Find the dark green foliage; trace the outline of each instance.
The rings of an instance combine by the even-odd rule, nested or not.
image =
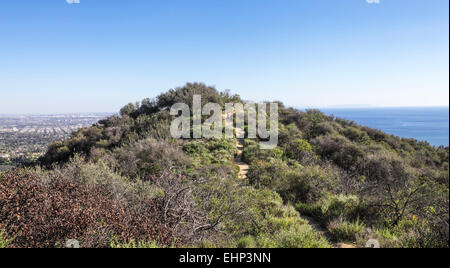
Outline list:
[[[357,221],[352,223],[344,221],[336,221],[331,223],[328,228],[334,240],[340,242],[355,242],[364,234],[366,226],[358,220]]]
[[[316,158],[311,145],[307,140],[302,139],[298,138],[293,140],[285,145],[285,157],[296,160],[300,163],[303,164],[309,164],[313,163]]]
[[[113,247],[144,247],[169,246],[169,237],[187,246],[290,247],[330,247],[329,242],[299,218],[299,213],[312,217],[329,230],[332,240],[348,241],[363,247],[368,239],[377,238],[384,247],[448,247],[449,225],[449,148],[435,148],[424,142],[392,136],[347,120],[327,116],[316,110],[301,111],[279,104],[279,146],[273,150],[261,150],[257,140],[245,140],[242,158],[250,167],[246,180],[238,177],[239,169],[234,161],[237,153],[236,140],[173,140],[169,134],[171,117],[168,110],[173,103],[182,102],[192,107],[192,97],[196,94],[202,95],[202,104],[213,102],[222,104],[229,102],[243,102],[239,97],[199,83],[191,83],[160,95],[154,99],[146,99],[139,103],[126,105],[120,112],[120,116],[113,116],[93,126],[76,131],[70,139],[51,144],[46,154],[39,161],[40,166],[51,170],[38,170],[40,178],[62,178],[82,189],[93,187],[103,193],[102,198],[133,209],[140,208],[142,200],[152,200],[166,208],[162,211],[150,206],[151,210],[159,213],[158,223],[165,223],[170,214],[170,226],[159,235],[111,238],[101,242]],[[9,241],[5,235],[16,234],[8,229],[0,237],[0,241]],[[139,232],[136,219],[129,222],[133,232]],[[49,245],[66,237],[61,235],[44,242]],[[140,212],[151,214],[145,205]]]
[[[190,160],[182,152],[179,148],[163,140],[159,141],[154,139],[145,139],[133,143],[129,145],[118,148],[112,152],[116,164],[121,170],[123,175],[132,178],[138,177],[144,180],[148,180],[151,175],[161,175],[163,171],[171,169],[182,169],[186,167],[190,164]]]
[[[162,109],[170,109],[170,107],[176,103],[183,103],[188,104],[192,109],[194,95],[201,95],[202,99],[202,106],[207,103],[213,103],[224,104],[223,102],[224,100],[219,92],[215,88],[206,86],[206,85],[199,83],[188,83],[183,87],[170,90],[166,93],[159,95],[157,99],[157,105]]]
[[[337,165],[345,170],[350,171],[357,166],[359,162],[362,158],[364,154],[363,150],[355,144],[351,142],[344,137],[340,136],[330,136],[326,135],[315,138],[312,143],[316,149],[317,154],[324,159],[330,159]]]
[[[299,167],[293,166],[289,166],[280,160],[274,160],[270,162],[260,161],[253,162],[249,171],[248,178],[250,184],[258,188],[265,187],[276,190],[281,195],[285,201],[293,203],[302,202],[312,202],[319,199],[322,196],[329,191],[334,191],[337,177],[333,170],[326,168],[321,168],[318,166]]]

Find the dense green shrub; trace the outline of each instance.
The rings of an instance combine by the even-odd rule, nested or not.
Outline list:
[[[237,241],[236,247],[239,248],[257,248],[257,243],[255,237],[251,236],[245,236],[241,238]]]
[[[350,142],[347,138],[340,136],[330,136],[326,135],[315,138],[312,142],[316,152],[324,159],[328,159],[333,161],[337,165],[343,169],[348,171],[352,171],[356,168],[363,157],[364,153],[362,149],[356,145]]]
[[[343,129],[342,134],[350,140],[354,142],[360,143],[363,144],[368,144],[370,143],[370,139],[369,135],[365,132],[355,127],[345,127],[347,128]]]
[[[293,226],[289,229],[282,229],[281,231],[271,235],[264,235],[258,238],[258,246],[264,248],[329,248],[330,244],[322,237],[317,233],[307,224]]]
[[[214,87],[210,87],[205,85],[201,83],[188,83],[184,86],[179,88],[169,90],[167,93],[160,94],[157,98],[157,106],[162,109],[166,109],[177,103],[183,103],[188,104],[192,109],[193,103],[193,95],[201,95],[202,99],[202,107],[207,103],[217,103],[223,106],[224,102],[224,97],[228,95],[221,95]]]
[[[121,147],[117,149],[112,153],[117,163],[117,167],[121,170],[122,174],[132,178],[139,177],[143,179],[147,179],[152,175],[160,175],[164,171],[172,168],[181,169],[189,165],[191,160],[185,156],[179,148],[163,140],[145,139],[136,142],[130,145]]]
[[[281,159],[284,154],[284,151],[279,147],[277,147],[271,150],[265,150],[261,149],[259,144],[254,141],[250,140],[246,140],[245,142],[243,154],[243,160],[248,163],[252,163],[254,161],[260,161],[262,160],[269,161],[272,159]]]
[[[278,183],[276,189],[285,200],[295,204],[299,202],[315,202],[328,192],[333,192],[338,178],[331,169],[320,168],[319,166],[310,166],[308,167],[304,167],[298,170],[290,170],[285,175]]]
[[[190,156],[202,156],[207,154],[208,152],[208,150],[203,142],[188,142],[183,145],[183,151]]]
[[[255,162],[251,165],[248,175],[248,179],[251,184],[258,188],[264,187],[268,187],[278,192],[286,202],[296,203],[301,202],[315,202],[328,192],[334,191],[339,178],[337,174],[332,169],[326,168],[322,168],[318,166],[308,166],[304,167],[300,166],[289,166],[280,160],[273,160],[269,162],[261,161]]]
[[[253,186],[257,188],[261,188],[265,187],[274,188],[274,186],[280,178],[279,174],[280,175],[285,173],[288,169],[287,165],[280,160],[273,160],[269,162],[263,161],[254,161],[250,167],[249,171],[247,175],[249,183]]]
[[[50,179],[53,177],[69,178],[72,182],[83,185],[95,185],[100,188],[108,197],[120,202],[137,201],[143,198],[153,198],[157,196],[160,190],[141,180],[133,181],[117,173],[106,163],[102,160],[95,163],[85,161],[82,157],[77,156],[68,163],[61,167],[56,168],[49,172],[40,170],[34,171],[41,176]]]
[[[110,243],[110,248],[122,248],[120,249],[127,248],[161,248],[156,241],[139,241],[137,242],[133,239],[126,243],[122,243],[116,240],[118,239],[114,237]]]
[[[0,249],[7,248],[8,248],[10,244],[12,239],[6,237],[6,234],[4,230],[2,229],[0,229]]]
[[[352,223],[351,222],[336,220],[338,221],[331,222],[328,227],[328,229],[331,235],[335,241],[340,242],[355,242],[364,234],[365,230],[365,224],[361,222],[358,219],[357,221]]]
[[[285,155],[287,158],[294,159],[298,161],[303,164],[309,164],[313,162],[316,158],[315,159],[315,154],[313,153],[313,149],[309,142],[303,139],[296,139],[291,142],[289,142],[285,145],[284,149],[285,151]]]
[[[308,203],[297,203],[296,207],[301,213],[312,217],[320,222],[323,226],[327,226],[331,222],[338,219],[342,219],[350,221],[354,221],[360,218],[366,216],[364,212],[368,210],[367,209],[364,204],[362,204],[357,196],[331,195],[320,198],[320,200],[314,203],[306,204]]]
[[[254,220],[254,224],[247,231],[247,235],[240,238],[237,242],[237,246],[243,247],[282,248],[315,248],[330,247],[326,239],[312,229],[307,223],[300,219],[297,211],[292,206],[284,206],[281,198],[276,194],[268,190],[258,191],[251,190],[254,192],[254,210],[257,216]]]

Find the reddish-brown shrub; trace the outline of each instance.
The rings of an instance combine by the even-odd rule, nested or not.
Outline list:
[[[107,247],[113,234],[119,242],[126,242],[132,239],[136,241],[143,240],[155,240],[161,245],[171,245],[174,240],[173,231],[169,224],[161,222],[163,208],[160,199],[144,200],[136,204],[119,203],[109,198],[98,186],[77,184],[65,178],[53,178],[49,180],[45,180],[30,172],[21,170],[7,173],[0,180],[0,229],[4,229],[8,237],[13,239],[10,247],[53,247],[61,245],[68,239],[78,239],[83,247]]]

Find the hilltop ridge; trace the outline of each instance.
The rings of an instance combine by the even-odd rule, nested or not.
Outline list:
[[[59,246],[67,239],[78,239],[83,247],[158,247],[181,246],[206,247],[330,247],[334,244],[344,243],[363,248],[369,239],[377,239],[383,247],[448,247],[448,191],[449,183],[448,162],[449,148],[434,148],[425,142],[396,137],[346,120],[326,115],[317,110],[302,111],[286,107],[279,101],[279,144],[274,150],[262,150],[258,143],[259,139],[174,139],[170,134],[170,125],[174,117],[170,113],[170,107],[176,103],[186,103],[192,109],[193,95],[201,95],[203,105],[210,102],[222,105],[229,103],[245,103],[240,97],[199,83],[190,83],[162,94],[155,98],[124,106],[118,115],[102,120],[90,127],[83,128],[73,133],[70,138],[52,143],[45,154],[40,158],[36,167],[11,171],[0,175],[0,219],[5,219],[0,225],[10,246],[17,247]],[[299,216],[312,219],[328,232],[326,236]],[[28,202],[26,207],[17,207],[17,200],[29,199],[31,195],[36,202]],[[38,207],[43,196],[49,196],[52,206]],[[43,214],[52,216],[52,222],[40,222]],[[29,217],[18,217],[24,210],[35,211]],[[20,189],[13,199],[9,193],[14,189]],[[36,240],[25,240],[32,235]],[[103,219],[100,224],[94,217]],[[29,187],[21,182],[37,186]],[[243,129],[248,133],[247,123]]]

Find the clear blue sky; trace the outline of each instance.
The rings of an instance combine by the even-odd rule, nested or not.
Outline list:
[[[79,4],[67,4],[65,0],[0,0],[0,113],[116,112],[126,103],[152,97],[170,88],[182,85],[189,81],[198,81],[237,93],[246,99],[257,100],[280,100],[289,105],[301,107],[321,107],[352,104],[366,104],[376,106],[448,106],[449,88],[449,0],[380,0],[380,4],[369,4],[364,0],[80,0]]]

